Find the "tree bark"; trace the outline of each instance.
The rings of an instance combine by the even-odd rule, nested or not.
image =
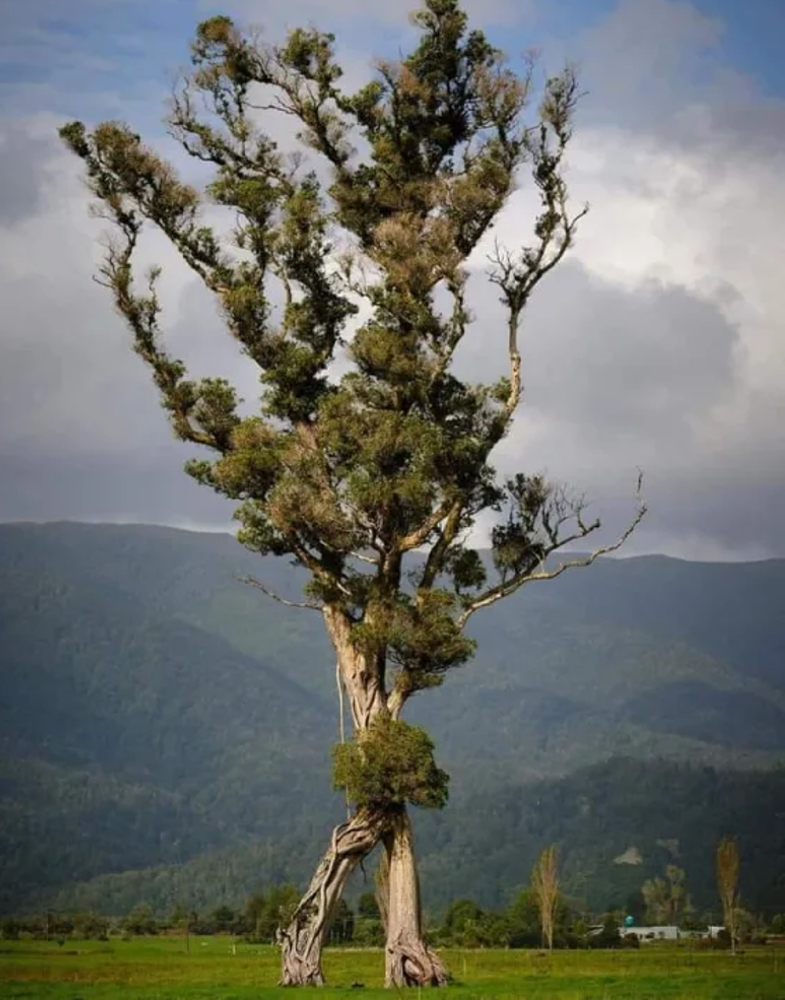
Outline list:
[[[282,972],[279,986],[323,985],[325,981],[321,965],[321,954],[337,904],[350,874],[379,842],[390,820],[385,814],[360,811],[348,821],[335,828],[330,846],[317,867],[307,891],[301,900],[288,926],[277,931],[277,939],[282,951]]]
[[[422,935],[420,894],[411,823],[405,807],[400,807],[390,814],[390,825],[383,837],[389,868],[388,873],[387,928],[385,983],[386,987],[442,986],[448,983],[448,974],[440,958],[425,942]]]
[[[376,811],[360,810],[349,820],[335,829],[330,847],[319,863],[306,893],[300,902],[288,927],[279,929],[277,938],[282,950],[282,972],[280,985],[323,985],[321,954],[337,904],[350,874],[381,840],[385,845],[387,875],[386,950],[386,986],[446,985],[448,977],[442,962],[422,938],[419,886],[411,825],[405,805]],[[351,622],[340,610],[329,606],[324,609],[325,623],[337,655],[340,677],[350,705],[354,730],[357,735],[368,729],[377,716],[388,709],[382,666],[366,658],[351,642]]]
[[[308,889],[300,902],[288,927],[278,929],[277,938],[282,950],[282,971],[280,985],[323,985],[324,979],[321,964],[321,954],[337,904],[350,874],[380,841],[389,823],[389,817],[382,811],[359,810],[354,816],[334,830],[331,845],[317,866]],[[369,661],[351,642],[351,622],[342,611],[327,605],[323,611],[326,626],[337,656],[339,676],[350,705],[354,732],[358,733],[367,729],[380,712],[386,709],[386,694],[377,664]]]

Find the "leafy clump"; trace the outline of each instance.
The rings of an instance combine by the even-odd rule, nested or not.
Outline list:
[[[447,801],[449,775],[436,765],[434,758],[434,744],[424,730],[388,716],[377,719],[368,730],[350,742],[336,745],[333,752],[334,762],[334,784],[336,788],[345,789],[351,801],[358,807],[383,807],[408,803],[425,808],[443,808]]]

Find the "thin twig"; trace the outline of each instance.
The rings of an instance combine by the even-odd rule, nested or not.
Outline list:
[[[240,582],[253,587],[259,590],[269,597],[285,606],[289,607],[319,611],[323,611],[323,606],[315,602],[298,602],[285,599],[255,578],[250,576],[245,576],[235,578]]]

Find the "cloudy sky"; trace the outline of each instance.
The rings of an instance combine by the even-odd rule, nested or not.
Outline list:
[[[546,68],[558,68],[565,57],[578,61],[586,90],[570,159],[570,181],[575,201],[592,203],[574,251],[533,300],[522,333],[526,395],[515,432],[498,451],[502,469],[542,469],[588,493],[612,530],[630,513],[636,466],[645,468],[650,514],[628,551],[663,552],[688,558],[735,559],[785,555],[780,513],[785,482],[785,277],[785,79],[779,46],[785,33],[783,0],[470,0],[467,9],[512,58],[536,45]],[[274,39],[288,26],[310,22],[336,33],[350,80],[363,81],[373,56],[395,55],[408,39],[406,4],[393,0],[229,0],[221,5],[195,0],[3,0],[0,82],[0,520],[72,519],[149,522],[225,530],[230,510],[182,474],[183,446],[173,441],[152,390],[104,291],[93,283],[101,225],[89,219],[78,163],[59,147],[54,130],[65,119],[125,118],[141,133],[159,139],[164,103],[197,20],[220,11],[263,26]],[[255,378],[235,356],[209,301],[161,242],[148,251],[166,266],[167,342],[200,373],[230,374],[253,399]],[[478,258],[471,299],[482,324],[459,358],[462,369],[492,375],[503,357],[504,340],[494,295],[482,282],[483,260]],[[513,246],[526,237],[534,207],[525,179],[498,226],[498,235]]]

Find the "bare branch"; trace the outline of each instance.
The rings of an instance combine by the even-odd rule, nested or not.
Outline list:
[[[488,607],[515,592],[529,582],[553,580],[569,569],[589,566],[600,557],[618,550],[629,538],[640,523],[647,512],[647,507],[641,497],[642,473],[639,472],[636,494],[638,502],[636,514],[622,534],[612,543],[598,548],[583,558],[567,561],[550,570],[542,568],[536,571],[527,571],[499,584],[480,595],[467,606],[458,618],[459,627],[464,627],[472,614],[484,607]],[[599,519],[587,525],[579,519],[579,530],[544,549],[540,566],[543,567],[546,559],[556,551],[595,532],[600,526]]]
[[[285,606],[295,608],[313,610],[321,612],[324,606],[315,602],[298,602],[285,599],[255,578],[250,576],[245,576],[235,578],[240,582],[259,590],[272,599]]]
[[[397,545],[398,551],[402,553],[416,549],[426,541],[431,534],[449,514],[454,502],[453,498],[446,498],[428,517],[418,528],[401,538]]]

